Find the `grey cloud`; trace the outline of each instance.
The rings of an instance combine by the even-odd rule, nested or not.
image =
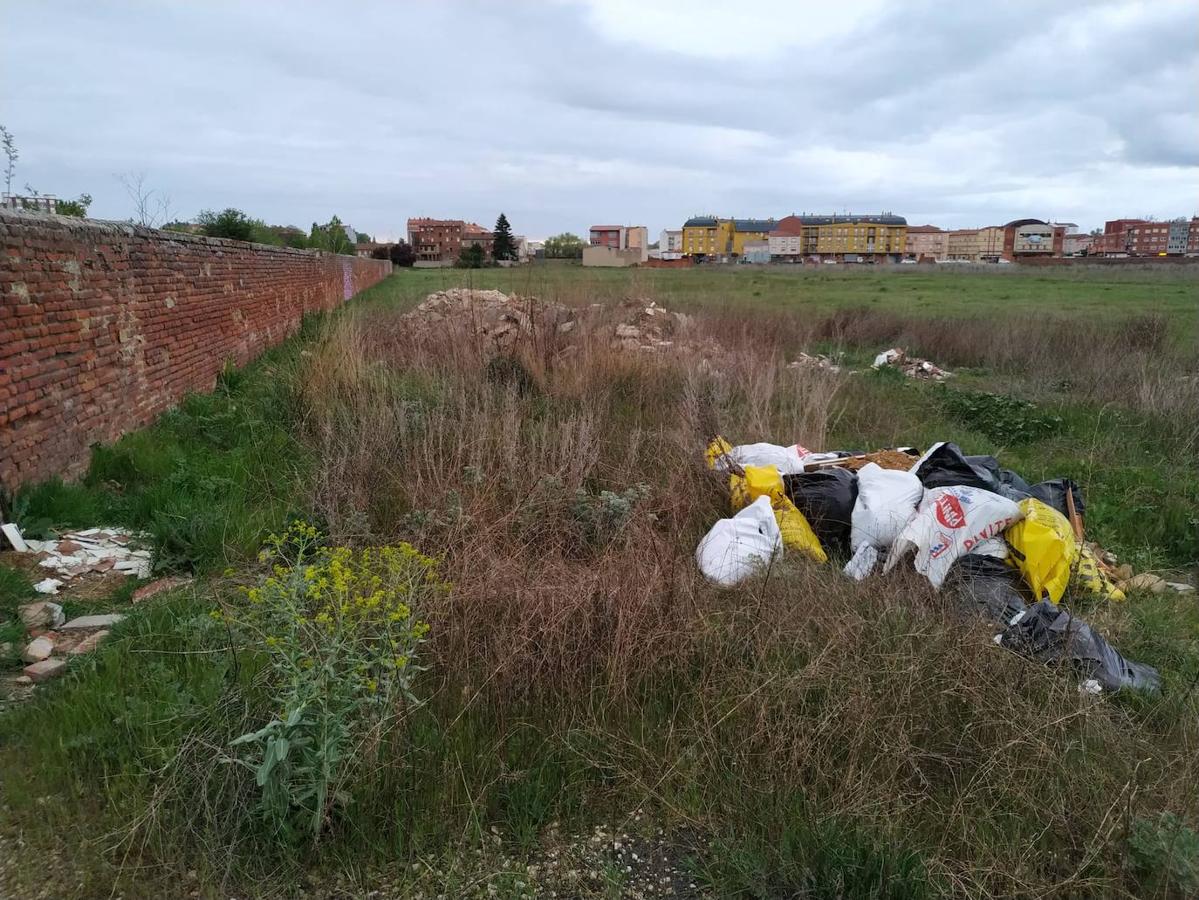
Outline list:
[[[205,207],[234,205],[273,221],[305,225],[335,212],[365,231],[398,234],[409,214],[460,215],[488,222],[503,208],[518,230],[536,237],[603,219],[644,222],[655,231],[698,211],[762,215],[831,208],[880,209],[953,226],[1002,221],[1069,201],[1054,213],[1087,226],[1132,211],[1176,216],[1199,191],[1199,8],[1187,3],[1054,5],[1014,2],[987,6],[925,2],[886,5],[851,32],[818,44],[717,58],[685,53],[644,26],[633,41],[598,32],[582,3],[360,3],[347,10],[309,2],[170,4],[0,0],[6,48],[0,60],[0,120],[16,134],[22,153],[17,180],[63,196],[89,190],[98,216],[125,217],[130,207],[112,173],[143,169],[186,217]]]

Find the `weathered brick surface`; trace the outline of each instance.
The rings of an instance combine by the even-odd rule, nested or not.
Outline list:
[[[391,262],[272,247],[124,225],[0,210],[0,484],[9,489],[57,474],[69,478],[85,470],[91,444],[108,442],[151,421],[190,392],[211,390],[226,360],[241,366],[297,330],[304,313],[332,308],[391,273]]]

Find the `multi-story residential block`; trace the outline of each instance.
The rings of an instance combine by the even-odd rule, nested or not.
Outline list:
[[[678,259],[683,253],[683,229],[665,229],[660,232],[659,243],[659,257],[663,259]]]
[[[740,257],[746,254],[746,243],[753,243],[768,242],[769,235],[777,229],[778,223],[775,219],[732,219],[732,247],[731,251],[734,256]]]
[[[589,242],[592,247],[608,247],[615,250],[627,251],[637,251],[636,255],[642,263],[648,258],[648,229],[644,226],[595,225],[591,227]]]
[[[741,257],[745,263],[769,263],[771,260],[771,252],[769,239],[765,240],[747,240],[742,243],[742,252]]]
[[[1144,222],[1131,226],[1128,230],[1128,236],[1127,247],[1129,255],[1147,257],[1163,256],[1167,254],[1170,228],[1169,223],[1159,222]]]
[[[948,232],[946,259],[951,261],[972,262],[997,262],[1003,255],[1005,231],[1003,227],[990,226],[977,229],[959,229]]]
[[[779,221],[775,230],[770,234],[768,241],[771,257],[780,261],[798,262],[802,260],[804,253],[803,241],[804,227],[799,217],[795,216],[788,216]],[[812,247],[815,245],[815,229],[813,229]]]
[[[888,214],[874,215],[843,215],[825,216],[791,215],[778,221],[769,236],[772,256],[791,258],[819,257],[842,261],[875,260],[899,261],[905,250],[907,224],[904,218]]]
[[[1190,221],[1189,226],[1188,239],[1186,255],[1191,256],[1199,256],[1199,217],[1193,217]]]
[[[683,226],[682,253],[687,256],[706,258],[727,258],[733,251],[732,220],[719,219],[715,216],[699,216],[687,220]]]
[[[1105,223],[1103,234],[1098,236],[1092,247],[1092,254],[1103,256],[1126,256],[1129,252],[1129,231],[1133,226],[1146,223],[1144,219],[1125,218],[1121,219],[1110,220]]]
[[[1168,255],[1185,255],[1188,247],[1191,224],[1184,218],[1179,218],[1169,222],[1169,227],[1166,251]]]
[[[906,230],[904,252],[905,258],[917,260],[927,259],[942,261],[948,257],[948,232],[936,226],[930,225],[923,225],[915,226],[909,225]]]
[[[417,258],[417,264],[425,266],[450,266],[457,260],[464,248],[476,244],[482,246],[486,254],[490,255],[494,240],[494,234],[476,223],[459,220],[441,220],[424,217],[408,219],[408,241],[413,248]]]

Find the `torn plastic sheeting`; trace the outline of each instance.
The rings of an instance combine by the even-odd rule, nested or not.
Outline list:
[[[1081,487],[1071,479],[1065,478],[1059,478],[1042,482],[1032,486],[1029,490],[1030,495],[1056,510],[1064,516],[1069,517],[1069,510],[1066,499],[1067,493],[1072,493],[1075,511],[1080,515],[1084,515],[1086,508],[1085,499]]]
[[[1002,626],[1027,608],[1027,597],[1021,589],[1023,583],[1019,572],[999,559],[991,556],[974,553],[968,553],[958,558],[951,567],[946,582],[946,589],[954,592],[966,609],[981,612],[991,621]]]
[[[1009,526],[1020,519],[1022,513],[1017,504],[995,493],[968,486],[951,486],[926,490],[916,513],[905,526],[892,547],[883,571],[887,572],[914,549],[916,570],[927,577],[934,587],[941,588],[954,561],[962,555],[972,552],[994,555],[1003,543],[995,540]]]
[[[862,545],[868,543],[885,550],[891,546],[915,511],[925,491],[917,477],[909,472],[882,468],[873,462],[859,469],[857,478],[858,492],[851,517],[851,549],[856,552]]]
[[[861,581],[873,574],[879,564],[880,550],[871,543],[862,543],[843,569],[844,574],[856,581]]]
[[[826,551],[849,554],[853,511],[858,492],[857,474],[844,469],[834,467],[814,472],[783,476],[786,494],[805,517]]]
[[[696,551],[696,559],[701,572],[710,580],[723,586],[732,586],[756,573],[769,564],[782,545],[782,536],[768,495],[763,495],[732,517],[719,520],[701,540]]]
[[[1152,692],[1160,691],[1160,675],[1153,667],[1126,659],[1084,621],[1072,615],[1069,610],[1042,600],[1013,617],[998,641],[1001,645],[1021,654],[1048,664],[1071,663],[1083,679],[1095,679],[1104,689],[1114,691],[1123,688]]]

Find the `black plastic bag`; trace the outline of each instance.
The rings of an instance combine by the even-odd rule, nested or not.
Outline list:
[[[988,455],[965,455],[957,445],[951,442],[945,442],[932,451],[915,472],[926,489],[951,486],[968,486],[983,489],[1017,502],[1032,495],[1032,489],[1022,477],[1008,469],[1001,469],[996,457]]]
[[[827,552],[845,555],[849,554],[852,514],[858,492],[857,473],[838,467],[830,467],[819,471],[784,476],[785,492],[807,520]]]
[[[1029,489],[1032,496],[1052,507],[1069,519],[1069,512],[1066,500],[1067,492],[1072,492],[1075,510],[1080,516],[1085,513],[1085,503],[1083,493],[1078,484],[1067,478],[1060,478],[1039,483]]]
[[[1043,600],[1014,617],[1002,635],[1001,644],[1016,652],[1048,664],[1071,663],[1084,679],[1094,678],[1106,691],[1128,688],[1150,692],[1160,691],[1160,675],[1153,667],[1127,660],[1085,622],[1073,616],[1068,609]]]
[[[1027,608],[1028,595],[1023,590],[1024,583],[1019,571],[994,557],[978,554],[966,554],[955,561],[947,576],[946,587],[954,592],[965,610],[972,612],[980,612],[990,621],[1005,626],[1014,616]]]

